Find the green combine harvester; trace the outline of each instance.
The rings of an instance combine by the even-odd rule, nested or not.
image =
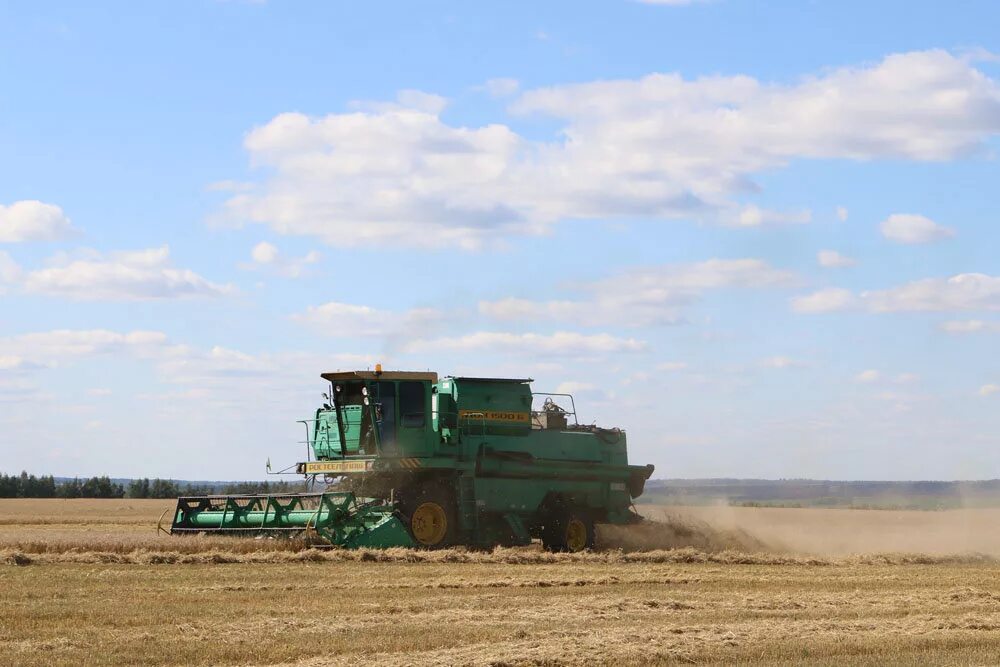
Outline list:
[[[574,400],[568,394],[532,394],[529,379],[444,377],[428,372],[383,372],[378,365],[374,371],[323,373],[331,388],[325,403],[306,424],[307,460],[296,464],[293,472],[326,484],[323,492],[279,495],[179,497],[170,532],[305,536],[344,548],[403,546],[433,548],[461,545],[480,548],[529,544],[536,537],[551,551],[581,551],[595,546],[595,523],[625,524],[640,520],[631,503],[641,494],[654,466],[628,466],[625,432],[577,423]]]

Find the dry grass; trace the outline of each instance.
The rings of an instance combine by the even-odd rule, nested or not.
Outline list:
[[[1000,566],[991,556],[930,554],[890,555],[799,554],[775,548],[756,532],[690,515],[630,532],[605,531],[604,536],[625,549],[573,555],[543,553],[537,549],[506,549],[494,551],[317,550],[289,541],[157,537],[151,528],[165,504],[161,501],[44,501],[0,503],[0,663],[20,665],[354,665],[553,665],[683,663],[798,664],[996,664],[1000,640]],[[793,510],[805,526],[817,510]],[[872,512],[854,512],[863,523]]]

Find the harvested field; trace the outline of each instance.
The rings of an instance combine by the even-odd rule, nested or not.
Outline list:
[[[1000,642],[1000,564],[990,555],[931,549],[909,554],[860,553],[855,550],[802,553],[768,544],[777,537],[686,511],[664,526],[645,526],[635,535],[610,531],[604,537],[622,541],[625,549],[573,555],[544,553],[532,548],[493,551],[339,551],[310,549],[291,541],[156,537],[151,528],[168,501],[0,501],[0,656],[16,665],[135,664],[168,665],[233,664],[276,665],[429,664],[553,665],[678,663],[829,664],[996,664]],[[827,533],[832,520],[820,510],[769,510],[783,514],[773,525]],[[872,511],[844,511],[842,522],[857,521],[859,526],[889,520]],[[933,526],[944,512],[918,514]]]

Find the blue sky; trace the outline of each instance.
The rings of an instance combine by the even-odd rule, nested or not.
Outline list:
[[[1000,476],[1000,275],[997,222],[1000,133],[1000,9],[994,4],[783,2],[408,3],[190,2],[167,3],[5,3],[0,8],[0,441],[7,471],[218,478],[260,477],[264,459],[289,463],[301,457],[300,426],[321,397],[320,371],[374,365],[460,374],[531,375],[538,390],[573,390],[583,418],[628,429],[632,461],[655,463],[659,477],[988,478]]]

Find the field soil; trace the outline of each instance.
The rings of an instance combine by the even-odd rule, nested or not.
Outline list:
[[[643,508],[661,521],[629,530],[605,529],[601,537],[614,548],[586,554],[547,554],[536,548],[471,551],[346,551],[310,549],[293,541],[168,537],[154,533],[155,522],[171,501],[0,501],[0,663],[19,665],[452,665],[558,665],[692,663],[875,665],[896,664],[997,664],[1000,660],[1000,565],[993,536],[962,536],[980,529],[995,534],[997,514],[959,515],[975,529],[949,527],[943,513],[739,508]],[[910,527],[927,536],[925,542],[907,536]]]

